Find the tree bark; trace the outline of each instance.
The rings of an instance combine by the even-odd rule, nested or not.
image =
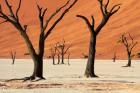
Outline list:
[[[58,53],[58,64],[60,64],[60,55]]]
[[[44,51],[44,47],[45,43],[43,38],[42,40],[42,37],[40,37],[39,44],[39,50],[37,55],[34,48],[33,47],[33,46],[26,33],[23,33],[22,35],[24,39],[24,41],[25,41],[29,51],[29,55],[30,54],[32,59],[33,59],[34,64],[34,68],[33,73],[30,78],[29,76],[29,79],[33,80],[34,79],[37,77],[41,79],[45,79],[43,77],[43,59]]]
[[[131,67],[131,53],[128,52],[128,62],[127,67]]]
[[[37,77],[41,79],[44,79],[43,74],[43,58],[36,57],[34,60],[35,60],[34,63],[34,68],[33,75],[32,73],[31,79],[35,79]]]
[[[53,56],[53,65],[55,65],[55,56]]]
[[[91,34],[90,40],[90,44],[89,48],[90,46],[89,50],[89,54],[88,61],[85,72],[85,76],[88,77],[97,77],[95,74],[95,70],[94,66],[95,60],[96,46],[96,35]]]
[[[61,64],[64,64],[64,55],[63,50],[61,55],[62,59]]]

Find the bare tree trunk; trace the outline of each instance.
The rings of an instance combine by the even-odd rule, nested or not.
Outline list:
[[[92,36],[94,35],[91,35],[90,41],[90,45],[89,48],[90,46],[89,51],[89,55],[87,64],[85,72],[85,76],[88,77],[97,77],[95,74],[95,70],[94,65],[95,61],[96,47],[96,35]]]
[[[70,53],[68,53],[68,65],[70,65],[69,61],[70,57]]]
[[[52,57],[53,61],[53,65],[55,65],[55,56]]]
[[[29,38],[26,33],[22,33],[24,34],[20,34],[22,35],[24,40],[26,43],[27,47],[29,51],[29,53],[34,63],[34,67],[33,74],[29,77],[25,78],[28,80],[30,79],[31,80],[35,79],[37,77],[41,78],[39,79],[44,79],[43,76],[43,58],[44,50],[43,52],[44,48],[43,49],[44,46],[40,44],[44,43],[40,40],[39,45],[39,54],[37,55],[34,48],[33,47],[33,46],[30,40],[29,39]]]
[[[34,77],[39,77],[41,79],[45,79],[43,76],[43,58],[35,57],[37,58],[33,60],[35,60],[34,63],[34,70],[32,76],[29,78],[32,80],[36,78]]]
[[[61,64],[64,64],[64,55],[63,50],[61,56],[62,60],[61,58]]]
[[[113,61],[114,62],[116,62],[116,52],[114,52]]]
[[[11,55],[12,61],[12,65],[14,65],[16,56],[16,52],[13,53],[11,50]]]
[[[131,54],[132,53],[128,52],[128,62],[127,67],[131,67]]]
[[[131,67],[131,59],[129,57],[127,66],[130,67]]]
[[[60,64],[60,55],[58,53],[58,64]]]
[[[28,79],[32,80],[36,78],[37,77],[41,79],[45,79],[43,76],[43,62],[44,48],[45,42],[44,40],[40,35],[39,44],[38,54],[37,55],[33,47],[28,47],[29,52],[32,58],[34,63],[34,67],[33,74],[29,77],[27,77],[27,81]],[[27,43],[31,41],[27,39],[26,41],[26,38],[24,38],[26,42],[27,46],[30,46],[30,43]]]

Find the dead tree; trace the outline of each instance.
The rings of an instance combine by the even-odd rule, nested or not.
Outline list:
[[[68,65],[70,65],[69,58],[70,60],[70,52],[66,53],[68,54]]]
[[[135,43],[133,38],[129,33],[129,37],[131,41],[129,43],[128,36],[127,38],[124,34],[121,36],[120,43],[121,43],[125,46],[128,58],[128,64],[125,66],[123,67],[131,67],[131,62],[132,58],[134,55],[132,53],[133,48],[137,45],[137,43],[136,41]]]
[[[96,43],[98,34],[100,33],[102,29],[106,24],[112,15],[114,15],[120,8],[120,4],[115,5],[109,10],[108,11],[109,0],[107,0],[107,3],[103,4],[103,0],[98,0],[99,4],[100,4],[100,8],[102,15],[103,16],[101,21],[99,25],[98,24],[97,28],[94,27],[95,23],[94,17],[92,16],[91,15],[92,23],[90,23],[90,21],[85,16],[81,15],[78,15],[76,16],[84,20],[90,32],[90,36],[91,34],[90,38],[89,53],[88,60],[85,72],[85,76],[88,77],[97,77],[96,73],[95,75],[94,66],[95,61],[96,47]]]
[[[51,57],[53,60],[53,65],[55,65],[55,58],[57,49],[56,45],[55,47],[53,47],[50,49],[51,53]]]
[[[115,62],[117,57],[116,54],[116,53],[115,51],[112,59],[113,59],[113,62]]]
[[[58,63],[56,64],[60,64],[60,54],[58,53],[57,55],[58,59]]]
[[[47,10],[47,8],[43,8],[38,5],[37,4],[38,12],[38,17],[40,24],[40,31],[38,43],[38,51],[35,51],[35,49],[27,33],[28,29],[28,25],[27,24],[25,25],[20,21],[19,14],[21,8],[22,0],[19,0],[18,8],[15,10],[11,4],[10,6],[9,0],[4,0],[6,4],[5,4],[7,8],[9,11],[9,13],[4,12],[3,9],[2,5],[0,5],[0,18],[5,21],[1,22],[2,23],[3,23],[7,22],[12,24],[17,30],[20,34],[21,36],[24,40],[26,44],[31,57],[33,59],[34,65],[34,69],[33,74],[29,77],[25,78],[25,80],[32,80],[36,78],[37,77],[41,79],[46,79],[43,76],[43,59],[44,53],[45,41],[51,33],[53,30],[57,25],[64,17],[69,11],[76,3],[79,0],[74,0],[70,5],[70,0],[68,0],[68,2],[59,8],[53,13],[52,12],[51,16],[46,19],[45,17]],[[53,24],[52,22],[50,25],[50,21],[53,20],[54,18]],[[57,19],[54,19],[55,17]]]
[[[64,61],[65,55],[67,52],[72,46],[72,44],[71,44],[67,46],[66,47],[66,43],[64,39],[63,38],[63,42],[62,43],[58,42],[58,47],[57,45],[58,48],[57,49],[61,56],[61,64],[64,64]]]
[[[16,56],[16,52],[12,52],[11,50],[10,56],[11,54],[12,64],[13,65],[14,65]]]

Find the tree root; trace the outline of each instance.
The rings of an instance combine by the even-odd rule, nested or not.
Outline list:
[[[127,65],[125,66],[121,66],[124,67],[132,67]]]
[[[26,77],[22,79],[25,81],[31,80],[29,81],[35,80],[35,77],[33,76],[29,76],[31,77]]]
[[[4,82],[8,82],[17,81],[25,82],[28,81],[37,82],[35,81],[45,80],[45,78],[43,77],[39,77],[29,76],[31,77],[19,78],[18,80],[18,78],[6,80],[4,80]]]
[[[85,74],[84,76],[87,78],[99,78],[99,76],[95,75],[96,74],[92,75],[89,75]]]
[[[44,77],[40,77],[30,76],[31,77],[26,77],[24,78],[24,82],[29,81],[29,80],[32,81],[36,81],[45,80],[45,78]],[[37,78],[39,79],[36,79]]]
[[[95,75],[92,76],[95,78],[99,78],[99,76]]]

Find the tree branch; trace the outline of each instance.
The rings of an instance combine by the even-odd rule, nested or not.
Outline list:
[[[43,28],[44,22],[43,23],[44,16],[42,16],[42,9],[37,3],[37,6],[39,14],[38,14],[40,25],[40,31],[43,32]]]
[[[68,50],[72,47],[72,44],[70,44],[66,49],[64,53],[65,54],[66,54]]]
[[[46,29],[49,23],[61,10],[69,4],[70,0],[69,0],[65,3],[67,4],[65,4],[61,7],[56,10],[46,21],[46,23],[44,27],[44,31]]]
[[[44,37],[46,39],[49,35],[51,32],[56,26],[63,18],[68,11],[75,5],[78,0],[75,0],[63,13],[61,15],[53,24],[50,28],[46,33]],[[67,4],[66,5],[62,7],[62,8],[66,6]],[[68,2],[69,2],[69,1],[68,0]]]
[[[10,15],[7,14],[2,11],[2,8],[0,4],[0,18],[4,19],[2,20],[8,20],[6,21],[10,23],[18,30],[16,31],[20,31],[19,32],[24,39],[27,44],[27,46],[29,50],[29,51],[31,54],[31,56],[36,56],[36,53],[31,41],[30,41],[29,37],[26,32],[27,28],[27,25],[22,25],[19,20],[18,18],[18,14],[20,9],[21,4],[21,0],[20,0],[18,8],[16,9],[16,13],[14,14],[12,7],[9,3],[8,0],[5,0],[6,6],[8,8],[9,12]]]
[[[132,51],[132,50],[138,43],[139,42],[135,42],[131,48],[130,51]]]
[[[98,0],[100,4],[100,7],[103,17],[101,22],[98,26],[95,31],[96,31],[96,34],[98,34],[101,30],[103,27],[104,26],[105,26],[110,17],[117,12],[120,8],[120,4],[114,5],[108,13],[108,11],[107,7],[108,7],[110,1],[108,0],[107,1],[107,2],[104,6],[103,4],[103,0]]]
[[[122,35],[122,40],[123,44],[127,47],[129,47],[128,41],[124,35]]]
[[[108,14],[108,10],[107,9],[110,1],[108,0],[107,1],[107,2],[104,7],[105,9],[105,13]]]
[[[104,8],[103,4],[103,0],[98,0],[99,4],[100,4],[100,8],[103,16],[105,16]]]
[[[76,16],[84,20],[88,27],[90,32],[93,33],[95,31],[91,31],[95,28],[91,26],[93,25],[94,23],[94,19],[92,15],[92,25],[91,25],[89,21],[86,17],[81,15],[78,15]]]
[[[134,40],[130,34],[129,32],[129,36],[132,42],[133,45],[134,41]]]
[[[120,5],[122,4],[116,4],[118,5],[114,5],[111,9],[109,15],[110,13],[110,16],[117,12],[120,8]]]
[[[21,6],[21,0],[19,0],[19,4],[16,12],[16,18],[19,20],[18,14]]]
[[[14,13],[12,9],[12,7],[7,0],[5,0],[5,2],[7,6],[10,13],[10,17],[11,17],[15,20],[13,21],[17,21]]]
[[[94,30],[95,21],[94,16],[91,16],[92,20],[92,29]]]

